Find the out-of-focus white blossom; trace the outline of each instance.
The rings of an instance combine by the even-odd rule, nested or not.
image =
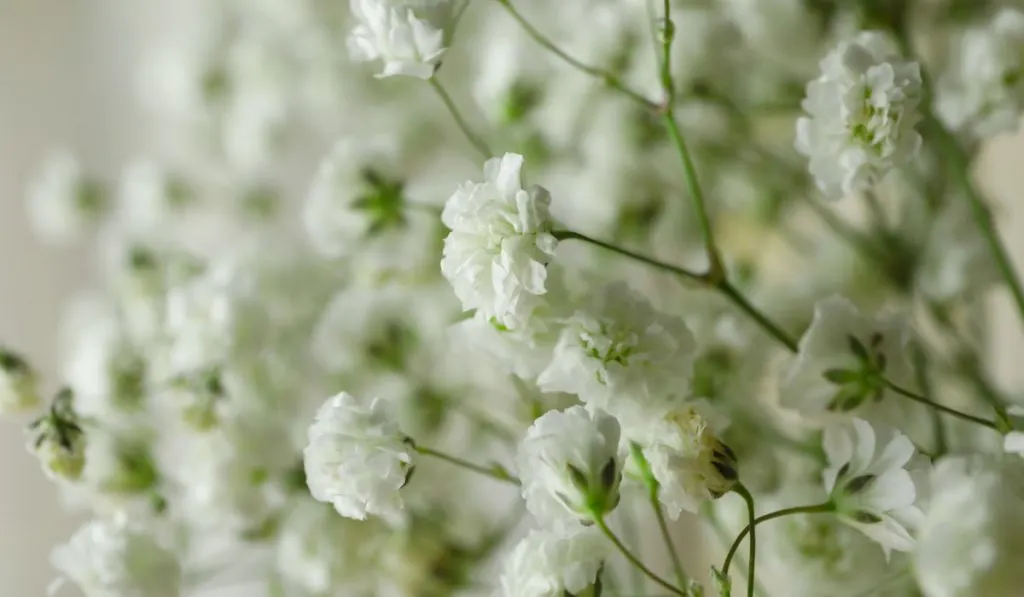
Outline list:
[[[946,125],[954,129],[968,131],[981,138],[1017,130],[1021,106],[1024,100],[1024,13],[1015,8],[1003,7],[985,26],[968,29],[963,35],[954,51],[952,69],[940,80],[936,100],[936,112]]]
[[[905,387],[911,377],[904,351],[907,332],[902,320],[893,316],[865,317],[845,298],[834,296],[817,302],[811,325],[800,340],[798,353],[783,376],[780,391],[780,401],[783,406],[797,410],[804,416],[815,417],[828,412],[870,412],[875,406],[884,407],[886,402],[902,400],[884,383],[888,380]]]
[[[370,514],[379,516],[390,522],[400,521],[403,504],[399,491],[406,483],[413,463],[412,449],[399,429],[386,402],[378,398],[369,401],[361,400],[343,392],[330,399],[320,408],[308,433],[309,442],[303,452],[308,487],[315,499],[332,504],[341,516],[363,520]]]
[[[392,0],[351,0],[351,10],[357,21],[348,38],[348,47],[351,57],[358,61],[370,61],[381,60],[384,69],[376,76],[385,77],[404,75],[424,79],[432,77],[444,51],[444,32],[417,16],[412,8]]]
[[[567,594],[579,594],[595,583],[605,560],[610,554],[610,543],[597,529],[580,527],[560,533],[539,529],[532,531],[520,541],[508,556],[499,583],[501,597],[561,597]]]
[[[517,463],[522,483],[522,492],[527,508],[545,528],[561,529],[570,528],[604,515],[614,509],[619,499],[619,486],[623,468],[619,450],[620,428],[615,418],[601,412],[591,413],[582,407],[576,406],[562,411],[551,411],[537,419],[527,432],[519,448]]]
[[[85,453],[87,445],[87,439],[74,408],[74,396],[71,390],[65,388],[58,392],[48,412],[36,419],[30,426],[30,442],[27,447],[39,460],[44,473],[53,480],[63,479],[76,480],[80,477],[85,466]]]
[[[524,158],[517,154],[506,154],[502,157],[488,160],[484,167],[484,183],[467,182],[454,193],[445,205],[441,220],[452,231],[445,240],[441,271],[451,284],[466,310],[476,309],[482,316],[510,329],[517,329],[528,325],[532,313],[541,303],[546,292],[547,264],[554,254],[558,242],[551,233],[549,210],[550,198],[546,190],[540,187],[524,189],[520,180]]]
[[[821,76],[809,83],[803,106],[808,115],[797,122],[797,149],[810,159],[810,170],[820,190],[829,198],[836,198],[869,188],[891,170],[902,165],[915,155],[921,144],[921,136],[913,129],[920,116],[918,112],[922,83],[919,64],[901,58],[893,42],[881,32],[863,32],[851,41],[842,42],[821,61]]]
[[[104,215],[108,207],[108,201],[103,188],[95,181],[87,178],[75,156],[65,150],[50,154],[27,188],[26,206],[30,222],[36,233],[46,241],[54,243],[65,243],[77,240]]]
[[[619,417],[619,407],[629,408],[628,400],[647,400],[649,396],[667,400],[685,395],[696,347],[693,335],[682,320],[657,312],[647,299],[623,283],[613,283],[594,291],[588,298],[585,305],[565,320],[550,364],[537,380],[543,391],[559,391],[576,394],[589,405],[605,409]]]
[[[404,226],[404,182],[393,178],[397,148],[394,143],[382,138],[366,139],[344,139],[337,142],[319,166],[304,207],[303,222],[315,249],[326,257],[344,257],[358,247],[369,235]]]
[[[908,564],[903,553],[887,557],[874,541],[829,513],[789,515],[758,527],[758,583],[766,588],[766,594],[790,597],[860,597],[865,594],[874,597],[905,597],[914,583],[909,572],[904,572]],[[759,508],[769,513],[797,503],[813,503],[825,500],[819,488],[790,483],[781,493],[764,499],[758,496]],[[741,529],[747,518],[744,510],[737,518]],[[731,505],[723,500],[722,506]]]
[[[947,301],[966,294],[983,292],[1000,279],[998,270],[990,255],[988,246],[963,202],[954,199],[953,203],[944,208],[938,215],[929,233],[924,249],[918,274],[918,282],[921,288],[930,298],[940,301]]]
[[[0,346],[0,414],[9,414],[29,410],[37,407],[40,402],[38,391],[38,377],[33,368],[19,355]]]
[[[914,555],[914,573],[925,597],[1014,597],[1020,594],[1022,569],[1024,565],[1024,478],[1019,461],[1000,462],[977,457],[959,457],[942,459],[932,473],[932,498],[919,534]]]
[[[382,546],[386,529],[372,521],[354,521],[336,516],[330,508],[307,498],[298,503],[291,504],[277,539],[276,558],[277,569],[285,580],[311,595],[346,594],[364,594],[374,587],[376,570],[375,564]]]
[[[907,469],[915,454],[915,447],[904,434],[885,428],[874,428],[866,421],[855,418],[848,424],[831,426],[825,430],[823,443],[829,466],[824,472],[824,485],[841,519],[879,543],[887,553],[891,550],[910,551],[914,546],[914,531],[922,524],[924,516],[919,506],[920,499],[913,475]]]
[[[58,547],[52,553],[51,560],[54,567],[83,592],[86,597],[178,597],[180,593],[181,571],[177,558],[157,542],[149,532],[130,528],[124,520],[107,521],[93,520],[79,529],[66,544]]]

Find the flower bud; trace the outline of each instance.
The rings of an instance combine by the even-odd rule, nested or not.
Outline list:
[[[38,379],[36,373],[26,361],[19,355],[0,346],[0,414],[20,412],[37,407],[40,402],[37,391]]]

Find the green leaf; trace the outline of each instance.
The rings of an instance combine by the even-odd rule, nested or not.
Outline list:
[[[854,383],[860,380],[861,376],[859,372],[847,369],[841,369],[835,368],[826,370],[822,375],[826,380],[834,384],[843,385]]]

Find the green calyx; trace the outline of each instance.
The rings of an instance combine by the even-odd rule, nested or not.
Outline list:
[[[872,336],[868,345],[852,335],[847,336],[849,347],[856,360],[856,365],[851,368],[835,368],[826,370],[821,376],[838,388],[827,408],[833,411],[848,412],[857,408],[869,398],[877,402],[883,398],[886,386],[885,371],[887,363],[886,355],[879,349],[884,337],[877,333]]]
[[[361,173],[365,191],[353,203],[353,207],[357,210],[365,212],[369,218],[370,224],[366,234],[372,236],[391,229],[404,227],[406,223],[404,188],[404,182],[391,180],[372,168],[365,168]]]

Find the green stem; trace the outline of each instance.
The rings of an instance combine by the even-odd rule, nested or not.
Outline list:
[[[763,329],[791,352],[796,353],[798,349],[797,341],[752,304],[733,286],[726,280],[722,280],[715,287],[735,305],[743,311]]]
[[[919,343],[915,342],[912,348],[912,359],[917,385],[921,388],[925,395],[933,395],[931,382],[928,373],[928,359],[924,349]],[[936,456],[940,456],[948,453],[948,438],[943,420],[937,410],[930,409],[934,434]]]
[[[627,547],[623,544],[607,525],[603,518],[599,516],[594,520],[604,534],[626,558],[631,564],[640,570],[649,578],[665,589],[669,591],[673,594],[685,597],[683,590],[674,586],[653,572],[631,553]]]
[[[664,92],[666,105],[671,105],[674,100],[674,84],[671,71],[671,45],[674,38],[674,24],[671,19],[671,0],[663,0],[663,17],[664,21],[661,40],[662,48],[661,73],[661,79]]]
[[[725,277],[724,265],[714,239],[710,218],[707,211],[705,198],[699,181],[694,163],[684,138],[677,124],[671,104],[666,104],[664,119],[674,144],[680,157],[683,168],[688,191],[699,221],[709,261],[708,279],[716,281]]]
[[[984,237],[991,253],[1004,280],[1011,291],[1019,315],[1024,319],[1024,288],[1014,269],[1008,253],[999,236],[988,208],[972,180],[965,154],[956,139],[932,113],[926,115],[926,121],[946,155],[953,175],[959,183],[966,198],[976,224]]]
[[[657,105],[640,94],[626,86],[616,75],[609,71],[583,63],[564,52],[530,23],[512,4],[510,0],[495,0],[502,5],[532,39],[541,46],[581,72],[602,81],[607,85],[619,91],[648,109],[656,109]]]
[[[755,531],[756,523],[756,516],[754,498],[747,488],[741,483],[737,483],[733,491],[741,496],[746,503],[748,512],[748,525],[750,538],[749,543],[747,590],[747,597],[753,597],[755,586],[756,554],[756,535]]]
[[[442,101],[452,116],[461,131],[479,153],[486,159],[493,157],[492,153],[486,142],[482,138],[475,134],[464,118],[448,93],[436,77],[432,77],[428,81]]]
[[[894,392],[912,400],[928,406],[946,414],[979,424],[994,430],[999,430],[998,426],[995,422],[968,414],[945,406],[935,402],[926,397],[906,389],[886,379],[885,382],[886,386]]]
[[[806,513],[822,513],[834,511],[834,506],[830,501],[822,504],[787,508],[766,514],[756,518],[747,525],[734,540],[727,553],[722,569],[722,574],[727,576],[733,558],[740,544],[747,534],[752,532],[753,528],[757,525],[773,519],[795,514]]]
[[[679,586],[683,588],[687,587],[687,578],[670,534],[663,510],[658,499],[658,489],[654,485],[648,493],[651,505],[655,513],[661,534],[672,561],[673,569]]]
[[[668,264],[618,246],[588,236],[571,230],[556,230],[551,233],[559,240],[576,239],[614,252],[677,275],[697,281],[704,282],[704,275],[696,272]]]
[[[500,481],[516,485],[521,485],[520,480],[503,469],[486,467],[465,460],[433,449],[417,445],[413,447],[418,453],[440,459],[449,463],[460,467],[492,478]]]

